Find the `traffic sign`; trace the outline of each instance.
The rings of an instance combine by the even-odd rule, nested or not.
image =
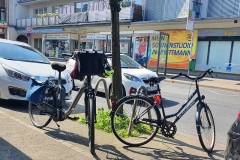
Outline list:
[[[26,26],[26,33],[32,33],[32,26]]]

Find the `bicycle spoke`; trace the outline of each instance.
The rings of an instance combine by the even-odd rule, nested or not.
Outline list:
[[[158,116],[160,116],[158,111],[155,107],[151,107],[154,105],[147,99],[141,98],[135,98],[129,97],[131,98],[127,99],[116,106],[116,110],[112,116],[112,125],[113,131],[117,138],[122,142],[128,145],[133,146],[137,146],[145,144],[151,140],[156,134],[158,129],[157,124],[156,125]],[[143,120],[145,119],[150,119],[148,120]]]

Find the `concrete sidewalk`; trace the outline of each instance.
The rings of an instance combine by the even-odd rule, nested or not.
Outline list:
[[[49,126],[41,130],[32,126],[29,119],[26,120],[27,117],[17,116],[21,113],[14,113],[14,115],[10,115],[4,108],[0,108],[0,124],[1,128],[0,137],[0,160],[19,159],[26,159],[43,160],[47,159],[51,160],[58,159],[74,159],[78,160],[97,159],[112,159],[137,160],[170,159],[223,159],[224,155],[225,145],[221,144],[216,144],[212,153],[208,155],[201,147],[197,135],[193,136],[179,132],[175,135],[175,139],[165,138],[158,134],[152,141],[145,145],[140,147],[129,147],[124,145],[116,139],[116,137],[112,134],[96,130],[95,139],[96,155],[92,156],[89,152],[88,143],[88,132],[87,125],[81,125],[75,122],[76,121],[67,120],[57,123],[61,126],[59,130],[55,123],[51,122]]]
[[[203,79],[199,81],[199,85],[202,86],[213,88],[216,88],[225,90],[229,90],[237,92],[240,92],[240,80],[232,80],[226,79],[214,78],[204,77]],[[165,76],[164,75],[160,75],[158,76],[162,76],[166,77],[166,81],[174,83],[181,83],[188,84],[192,83],[192,81],[186,78],[182,77],[176,78],[178,79],[170,79],[177,74],[169,74]],[[194,77],[193,75],[192,77]]]

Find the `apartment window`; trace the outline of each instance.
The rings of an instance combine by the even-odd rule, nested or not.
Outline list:
[[[61,6],[53,6],[52,9],[52,13],[56,13],[59,14],[63,8],[62,4]]]
[[[0,13],[1,11],[0,16],[0,20],[5,21],[6,19],[6,12],[5,8],[0,8]]]
[[[38,14],[43,14],[47,13],[47,7],[45,7],[43,8],[34,9],[33,11],[33,15],[34,17]]]
[[[89,3],[75,3],[75,10],[76,14],[78,12],[87,12],[89,9]]]

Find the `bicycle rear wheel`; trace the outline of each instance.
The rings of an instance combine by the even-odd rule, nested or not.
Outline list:
[[[51,121],[52,119],[48,113],[47,112],[47,108],[42,104],[34,104],[30,102],[28,107],[28,111],[29,113],[30,119],[33,125],[38,128],[42,128],[47,126]],[[44,102],[50,105],[55,106],[56,102],[56,100],[54,96],[48,96],[50,97],[45,97]]]
[[[111,121],[112,129],[114,134],[117,138],[118,140],[127,145],[132,146],[134,147],[143,145],[147,143],[153,139],[157,133],[158,132],[158,128],[157,124],[160,119],[161,118],[160,113],[156,105],[149,98],[138,95],[134,95],[136,96],[129,96],[122,99],[118,102],[115,105],[111,115]]]
[[[94,98],[90,96],[88,100],[88,128],[89,144],[90,152],[91,154],[95,154],[95,132],[94,128],[95,118],[95,111],[94,109],[96,105],[95,103],[97,102],[93,99]]]
[[[196,126],[199,139],[201,145],[204,150],[209,153],[213,150],[215,143],[215,126],[213,117],[210,108],[206,105],[208,104],[204,104],[199,106],[196,115]]]

